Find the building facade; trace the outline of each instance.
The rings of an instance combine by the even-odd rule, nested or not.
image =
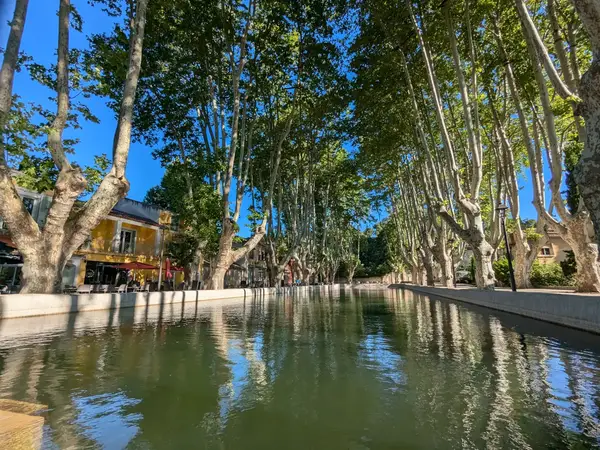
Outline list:
[[[263,240],[261,240],[254,249],[245,256],[234,263],[226,273],[224,281],[225,288],[256,287],[268,286],[268,279],[266,261],[266,252]],[[236,249],[242,246],[244,242],[236,243],[232,246]]]
[[[161,263],[161,253],[177,230],[179,225],[172,213],[131,199],[121,199],[110,213],[92,232],[90,237],[71,259],[71,270],[64,269],[63,285],[98,284],[117,284],[123,281],[121,272],[117,266],[124,263],[137,262],[159,267]],[[134,270],[133,274],[140,283],[158,281],[158,270]],[[176,285],[183,280],[183,273],[177,272],[175,278]]]
[[[162,255],[167,244],[179,228],[179,220],[170,212],[130,199],[122,199],[92,232],[89,238],[84,244],[68,261],[63,272],[63,286],[77,286],[83,284],[101,284],[114,285],[128,282],[127,278],[132,276],[141,283],[158,281]],[[0,220],[0,284],[18,284],[18,272],[22,265],[20,255],[8,235],[8,231]],[[38,193],[18,187],[18,191],[26,207],[40,227],[44,226],[52,199],[52,192]],[[119,268],[120,264],[132,262],[148,264],[158,268],[153,270],[133,270],[129,272]],[[183,272],[175,272],[173,281],[176,286],[183,281]],[[162,280],[166,279],[163,272]]]
[[[546,235],[542,239],[542,241],[538,251],[537,260],[539,263],[544,264],[560,263],[566,259],[571,248],[560,236],[555,230],[548,228]]]

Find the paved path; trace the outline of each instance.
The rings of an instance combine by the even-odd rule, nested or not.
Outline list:
[[[567,295],[590,296],[594,297],[596,296],[600,297],[600,293],[580,293],[576,292],[574,288],[564,289],[540,288],[531,288],[529,289],[518,289],[518,292],[529,293],[537,293],[558,294]],[[462,284],[458,284],[456,288],[447,288],[445,289],[468,290],[478,290],[475,286]],[[500,287],[495,289],[495,291],[504,292],[512,292],[510,288]],[[435,287],[441,288],[445,288],[445,287],[437,283]]]

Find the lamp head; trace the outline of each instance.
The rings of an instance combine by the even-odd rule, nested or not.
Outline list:
[[[502,218],[504,218],[506,214],[506,211],[508,208],[509,207],[501,203],[500,202],[496,208],[495,208],[499,213]]]

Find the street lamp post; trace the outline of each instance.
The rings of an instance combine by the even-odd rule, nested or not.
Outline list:
[[[508,207],[500,203],[496,209],[499,212],[506,249],[507,258],[510,277],[511,287],[513,292],[517,292],[516,284],[512,262],[512,257],[508,240],[506,229],[505,221],[506,211]]]
[[[447,242],[450,246],[450,254],[452,270],[453,285],[455,289],[457,284],[456,281],[456,272],[453,257],[453,253],[454,247],[453,245],[455,241],[453,238],[449,238]]]

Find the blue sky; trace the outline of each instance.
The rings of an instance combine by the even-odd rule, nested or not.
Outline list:
[[[54,0],[30,0],[30,4],[21,49],[39,63],[47,65],[55,62],[57,38],[57,14],[58,2]],[[66,137],[75,137],[80,140],[72,159],[82,165],[92,165],[94,156],[104,153],[110,156],[112,151],[112,142],[116,121],[114,113],[105,104],[105,99],[93,98],[86,101],[89,107],[100,120],[99,124],[84,122],[81,130],[66,130]],[[127,174],[131,187],[128,197],[142,201],[149,188],[160,183],[164,171],[159,162],[151,157],[151,149],[139,143],[132,143],[127,170]],[[87,48],[86,36],[93,33],[105,32],[110,30],[114,19],[110,18],[97,7],[92,7],[84,0],[72,0],[83,19],[83,34],[71,29],[70,44],[72,48]],[[23,100],[39,103],[54,109],[54,104],[48,99],[54,93],[30,79],[25,70],[16,76],[14,90]],[[532,202],[532,187],[529,181],[523,179],[518,183],[522,186],[521,209],[523,218],[535,218],[536,214]],[[0,0],[2,23],[6,23],[12,13],[14,1]],[[249,233],[246,227],[246,208],[250,203],[249,199],[244,199],[244,210],[241,216],[240,224],[242,229],[241,234],[247,237]],[[2,26],[0,40],[4,46],[7,38],[8,27]],[[546,172],[546,182],[550,180],[550,174]],[[384,213],[377,218],[382,219],[386,214]]]
[[[29,8],[21,48],[26,54],[33,57],[36,62],[46,65],[55,63],[58,34],[56,11],[58,7],[58,0],[30,0]],[[81,139],[75,154],[70,158],[82,165],[91,165],[95,155],[105,153],[110,157],[112,153],[112,143],[116,122],[115,114],[105,105],[105,98],[91,98],[85,102],[100,120],[100,125],[83,121],[81,130],[66,130],[65,137],[71,138],[75,137]],[[132,143],[127,170],[127,176],[131,184],[131,188],[128,197],[141,201],[149,188],[160,183],[163,172],[160,163],[151,157],[151,149],[138,143]],[[91,7],[86,1],[74,0],[73,3],[84,20],[83,33],[70,30],[70,47],[75,48],[87,48],[86,35],[110,30],[113,22],[99,7]],[[30,79],[26,71],[21,71],[15,78],[14,92],[22,97],[24,101],[40,103],[54,110],[56,106],[47,99],[54,94],[51,91]],[[2,19],[4,24],[12,12],[14,1],[9,6],[4,8]],[[8,27],[2,26],[1,46],[5,45]]]

